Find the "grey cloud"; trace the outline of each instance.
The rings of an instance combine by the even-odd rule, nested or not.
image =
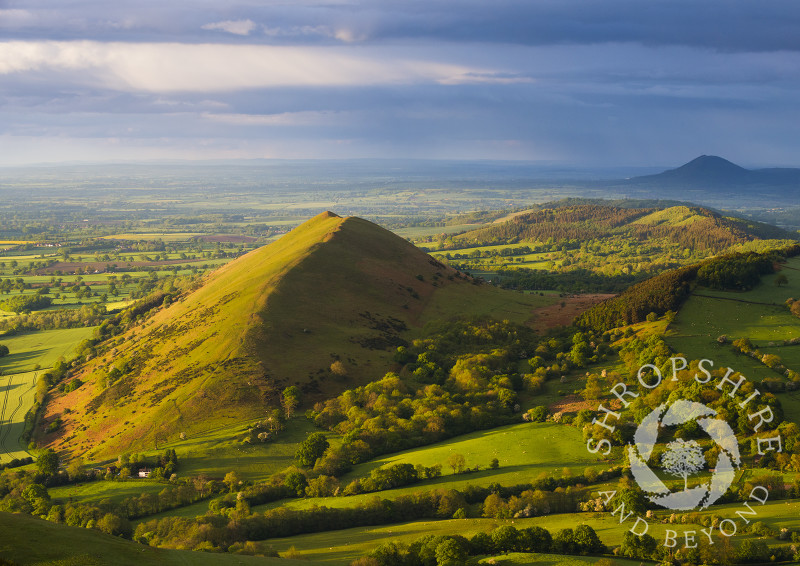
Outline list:
[[[281,3],[237,2],[223,3],[200,0],[113,2],[94,0],[67,3],[45,0],[26,10],[23,3],[7,3],[18,15],[1,28],[8,37],[38,37],[44,30],[48,37],[138,41],[207,41],[220,35],[202,27],[217,23],[251,21],[261,30],[239,37],[231,34],[224,41],[253,41],[295,43],[334,43],[344,41],[372,42],[428,39],[467,42],[531,45],[633,42],[648,45],[686,45],[732,51],[800,51],[800,3],[793,0],[705,0],[701,2],[694,0],[496,0],[360,0],[352,2],[305,2]]]

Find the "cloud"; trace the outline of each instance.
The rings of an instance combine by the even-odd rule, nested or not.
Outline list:
[[[97,85],[116,90],[154,92],[224,92],[244,89],[301,86],[308,87],[427,83],[454,84],[479,78],[483,82],[490,81],[494,70],[441,61],[410,57],[396,51],[381,49],[365,51],[345,47],[331,48],[243,45],[196,44],[69,42],[33,42],[18,41],[0,43],[0,74],[31,72],[62,72],[61,80],[82,84]]]
[[[0,9],[0,28],[9,28],[25,26],[29,25],[35,22],[37,19],[34,13],[28,10],[18,9]]]
[[[320,126],[343,125],[353,117],[351,112],[305,111],[298,112],[285,112],[267,115],[230,113],[226,114],[212,113],[203,113],[202,118],[219,123],[238,126]]]
[[[248,36],[257,26],[252,20],[247,19],[245,20],[229,20],[206,24],[202,26],[202,29],[207,30],[218,30],[241,36]]]

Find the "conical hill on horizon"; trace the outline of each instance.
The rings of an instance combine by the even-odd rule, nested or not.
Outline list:
[[[366,220],[325,212],[307,221],[277,241],[237,258],[209,275],[201,286],[100,347],[97,355],[73,373],[84,384],[66,395],[53,393],[43,424],[37,431],[37,442],[71,454],[83,454],[90,458],[112,457],[121,452],[152,447],[182,435],[264,417],[267,407],[279,407],[279,392],[290,384],[300,387],[307,402],[332,396],[344,390],[379,378],[392,368],[393,353],[422,323],[439,318],[476,313],[477,304],[501,318],[528,319],[533,298],[479,284],[441,263],[402,238]],[[62,424],[57,432],[45,433],[45,425],[58,417]]]

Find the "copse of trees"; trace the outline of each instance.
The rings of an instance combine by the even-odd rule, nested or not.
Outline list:
[[[560,530],[553,535],[545,528],[537,526],[519,529],[512,525],[503,525],[490,532],[481,532],[468,539],[460,535],[426,535],[410,544],[397,542],[383,543],[368,555],[380,566],[452,566],[466,563],[468,556],[501,554],[511,552],[543,553],[556,552],[562,554],[585,555],[600,555],[607,549],[594,530],[589,525],[580,525],[573,529],[569,528]]]
[[[699,266],[690,266],[661,274],[634,285],[618,296],[600,303],[583,313],[576,321],[579,327],[599,331],[603,331],[644,321],[651,312],[662,315],[669,311],[676,311],[690,294],[691,282],[695,279]]]
[[[737,290],[746,290],[751,289],[760,282],[761,276],[774,272],[774,264],[780,257],[775,254],[766,254],[748,253],[746,254],[733,254],[711,259],[702,263],[697,272],[696,284],[715,289],[724,290],[728,289]]]
[[[21,313],[44,309],[48,307],[52,304],[52,298],[38,294],[31,295],[17,295],[0,302],[0,309],[11,312],[17,313]]]

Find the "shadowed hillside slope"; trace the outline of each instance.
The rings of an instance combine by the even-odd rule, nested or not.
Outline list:
[[[200,288],[105,345],[76,374],[85,384],[70,393],[55,396],[49,404],[45,424],[60,416],[63,424],[57,433],[39,433],[38,441],[68,452],[86,454],[91,458],[115,455],[122,450],[152,448],[159,442],[176,439],[178,435],[263,417],[267,407],[279,407],[279,391],[292,384],[302,389],[306,403],[327,397],[347,388],[380,377],[392,367],[393,351],[410,337],[412,328],[430,319],[475,312],[476,303],[491,309],[499,300],[517,309],[517,318],[529,318],[531,298],[478,284],[440,263],[395,234],[362,219],[323,212],[278,241],[234,260],[208,277]],[[508,319],[506,311],[496,315]]]

